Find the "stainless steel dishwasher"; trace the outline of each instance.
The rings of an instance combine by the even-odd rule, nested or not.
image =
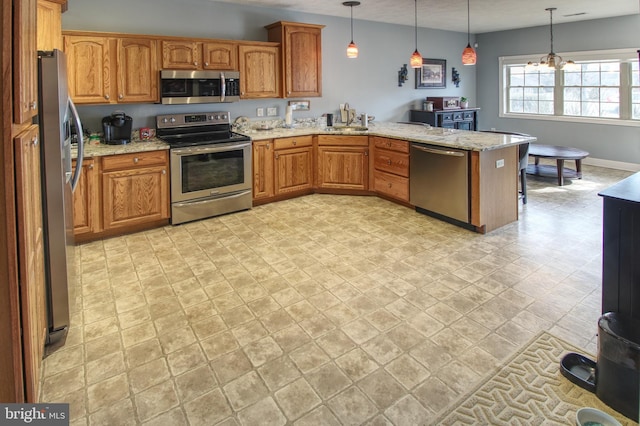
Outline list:
[[[469,156],[468,151],[420,144],[412,144],[410,156],[410,203],[418,208],[467,223],[469,222]]]

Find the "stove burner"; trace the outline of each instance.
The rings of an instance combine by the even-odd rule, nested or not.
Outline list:
[[[228,112],[212,112],[208,113],[163,115],[156,117],[157,130],[156,134],[158,138],[170,144],[171,148],[245,141],[250,141],[249,137],[231,131],[230,116]]]

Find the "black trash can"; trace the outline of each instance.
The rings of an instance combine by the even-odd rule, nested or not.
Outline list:
[[[598,352],[595,385],[598,398],[615,410],[637,422],[639,417],[640,355],[640,321],[612,312],[608,312],[601,316],[598,322]]]

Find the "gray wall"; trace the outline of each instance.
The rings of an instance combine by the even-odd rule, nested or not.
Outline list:
[[[549,52],[549,26],[544,26],[520,30],[516,30],[481,34],[477,35],[478,49],[477,80],[478,84],[477,94],[478,104],[482,109],[480,116],[480,129],[496,128],[502,130],[521,131],[537,136],[540,142],[545,144],[574,146],[587,150],[593,158],[626,163],[640,163],[640,127],[614,125],[505,118],[499,118],[499,70],[498,57],[502,56],[531,54],[531,58],[537,58]],[[564,24],[554,24],[554,51],[564,52],[629,48],[640,49],[640,38],[638,31],[640,27],[640,15],[629,16]]]
[[[350,106],[384,121],[408,121],[408,110],[418,106],[426,96],[467,96],[472,106],[476,103],[475,67],[466,67],[461,65],[461,53],[467,42],[466,33],[426,29],[419,29],[419,49],[424,58],[447,59],[447,89],[415,89],[415,74],[409,67],[409,80],[402,87],[398,87],[398,71],[403,64],[407,64],[414,47],[414,30],[412,25],[402,26],[357,20],[358,9],[354,7],[354,41],[359,45],[360,55],[356,60],[346,58],[346,47],[350,40],[349,9],[345,7],[344,18],[298,13],[283,9],[249,7],[206,0],[109,0],[85,0],[70,2],[68,11],[63,14],[63,30],[83,30],[266,41],[267,35],[264,26],[280,20],[303,22],[326,25],[323,31],[323,97],[310,99],[311,108],[309,112],[294,112],[294,118],[317,117],[327,112],[337,112],[340,103],[348,102]],[[156,115],[177,112],[193,112],[229,110],[233,118],[244,115],[255,120],[257,107],[277,107],[281,118],[288,100],[269,99],[265,100],[243,100],[237,103],[182,106],[166,106],[153,104],[133,105],[85,106],[79,108],[84,125],[97,132],[101,118],[116,110],[123,110],[133,117],[135,128],[146,126],[155,127],[154,119]],[[462,81],[458,89],[451,82],[451,66],[459,71]]]

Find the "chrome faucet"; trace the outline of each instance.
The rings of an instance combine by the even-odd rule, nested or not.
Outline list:
[[[346,112],[346,126],[349,126],[354,123],[353,122],[355,119],[355,112],[352,116],[350,107],[348,103],[345,103],[344,105],[344,109]]]

